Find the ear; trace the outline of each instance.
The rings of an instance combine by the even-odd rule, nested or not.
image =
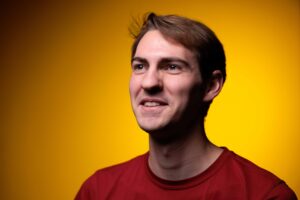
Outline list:
[[[205,102],[209,102],[213,100],[220,92],[223,86],[224,79],[221,71],[219,70],[214,70],[211,77],[208,81],[206,85],[206,91],[204,95],[203,100]]]

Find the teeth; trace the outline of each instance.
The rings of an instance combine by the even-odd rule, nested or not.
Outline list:
[[[150,107],[157,106],[161,105],[157,102],[146,102],[145,101],[144,106]]]

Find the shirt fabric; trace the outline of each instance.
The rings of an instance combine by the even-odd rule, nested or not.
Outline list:
[[[153,174],[148,165],[148,161],[149,153],[144,154],[126,162],[99,170],[86,180],[77,194],[74,200],[102,200],[107,199],[120,200],[124,199],[129,200],[181,200],[185,199],[190,200],[267,200],[296,200],[297,198],[294,192],[280,179],[271,173],[257,166],[246,159],[239,156],[225,147],[223,152],[211,166],[203,172],[198,175],[188,179],[179,181],[171,181],[162,179]]]

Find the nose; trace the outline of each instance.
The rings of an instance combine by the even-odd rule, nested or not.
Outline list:
[[[149,68],[145,74],[144,75],[142,82],[142,88],[147,92],[151,94],[157,93],[161,91],[162,89],[162,79],[161,75],[157,69]]]

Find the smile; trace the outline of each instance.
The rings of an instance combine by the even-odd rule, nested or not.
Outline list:
[[[147,107],[152,107],[158,106],[162,105],[158,102],[145,102],[143,105]]]
[[[147,107],[151,107],[162,106],[168,105],[167,104],[164,100],[156,98],[144,98],[140,103],[140,105]]]
[[[147,112],[154,113],[152,112],[159,113],[165,108],[165,106],[169,105],[167,103],[167,102],[162,99],[154,98],[145,98],[141,100],[140,105],[143,111],[149,113]]]

